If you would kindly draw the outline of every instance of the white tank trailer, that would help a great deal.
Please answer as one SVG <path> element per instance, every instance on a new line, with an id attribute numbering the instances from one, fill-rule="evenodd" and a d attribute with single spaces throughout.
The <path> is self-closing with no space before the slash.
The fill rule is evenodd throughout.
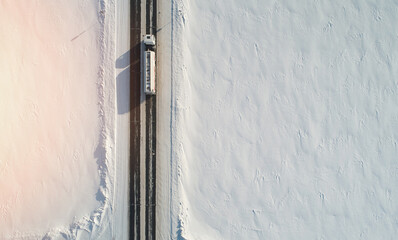
<path id="1" fill-rule="evenodd" d="M 155 61 L 155 51 L 154 53 L 153 48 L 155 45 L 155 39 L 153 35 L 145 35 L 144 38 L 144 42 L 145 48 L 143 60 L 143 68 L 144 75 L 143 73 L 144 83 L 144 90 L 145 94 L 152 95 L 156 94 L 155 89 L 156 72 Z"/>

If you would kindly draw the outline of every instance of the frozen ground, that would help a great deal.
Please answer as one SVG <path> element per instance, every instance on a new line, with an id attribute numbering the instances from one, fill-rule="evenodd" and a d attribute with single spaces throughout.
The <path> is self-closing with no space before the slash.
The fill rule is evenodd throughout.
<path id="1" fill-rule="evenodd" d="M 111 221 L 113 191 L 111 187 L 113 182 L 114 140 L 115 93 L 114 66 L 115 61 L 113 40 L 114 32 L 112 23 L 115 11 L 113 2 L 89 0 L 49 1 L 0 0 L 0 169 L 0 239 L 69 239 L 111 239 L 112 230 Z"/>
<path id="2" fill-rule="evenodd" d="M 292 0 L 278 1 L 234 0 L 224 1 L 202 0 L 173 0 L 172 27 L 172 101 L 171 114 L 172 152 L 171 163 L 172 197 L 171 234 L 174 239 L 393 239 L 398 233 L 398 147 L 398 69 L 396 64 L 398 55 L 398 6 L 396 1 L 296 1 Z"/>

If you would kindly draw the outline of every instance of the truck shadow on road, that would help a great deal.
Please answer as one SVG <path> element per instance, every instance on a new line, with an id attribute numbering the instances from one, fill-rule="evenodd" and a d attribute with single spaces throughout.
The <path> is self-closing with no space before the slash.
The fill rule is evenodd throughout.
<path id="1" fill-rule="evenodd" d="M 116 69 L 124 69 L 116 76 L 116 86 L 117 108 L 117 113 L 122 114 L 126 113 L 134 109 L 139 108 L 140 103 L 143 101 L 140 97 L 142 92 L 141 86 L 140 61 L 140 53 L 141 43 L 135 46 L 129 51 L 128 51 L 117 58 L 115 65 Z"/>
<path id="2" fill-rule="evenodd" d="M 116 78 L 116 85 L 117 109 L 117 113 L 120 114 L 128 113 L 130 110 L 130 96 L 129 98 L 130 92 L 130 66 L 128 66 L 128 67 L 118 74 Z"/>

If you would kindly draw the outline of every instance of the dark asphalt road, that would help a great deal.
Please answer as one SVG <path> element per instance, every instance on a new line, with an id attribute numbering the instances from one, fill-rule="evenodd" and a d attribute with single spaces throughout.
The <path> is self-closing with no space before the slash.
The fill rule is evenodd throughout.
<path id="1" fill-rule="evenodd" d="M 141 80 L 140 68 L 141 50 L 141 34 L 140 30 L 141 26 L 141 0 L 131 0 L 130 5 L 130 47 L 131 45 L 130 58 L 131 69 L 130 76 L 130 165 L 129 163 L 130 171 L 130 189 L 129 228 L 129 239 L 134 240 L 138 240 L 141 238 L 140 225 L 140 210 L 141 202 L 140 200 L 141 196 L 140 185 L 140 139 L 141 137 L 140 110 Z"/>
<path id="2" fill-rule="evenodd" d="M 146 174 L 146 190 L 145 221 L 146 219 L 145 228 L 145 239 L 150 240 L 156 239 L 156 95 L 147 95 L 146 98 Z M 147 0 L 146 5 L 146 34 L 152 34 L 156 36 L 156 17 L 157 13 L 156 8 L 156 0 Z"/>
<path id="3" fill-rule="evenodd" d="M 145 101 L 146 115 L 145 158 L 145 173 L 140 173 L 140 143 L 141 133 L 140 114 L 141 76 L 140 72 L 141 62 L 141 33 L 141 15 L 141 0 L 131 0 L 131 11 L 130 44 L 131 48 L 130 55 L 131 72 L 130 73 L 130 166 L 130 211 L 129 215 L 130 227 L 130 239 L 135 240 L 141 239 L 142 235 L 140 218 L 141 194 L 140 188 L 141 184 L 140 180 L 141 174 L 145 174 L 145 178 L 146 182 L 145 191 L 146 200 L 145 205 L 145 239 L 156 239 L 156 217 L 155 213 L 156 207 L 156 95 L 147 95 Z M 146 34 L 152 34 L 156 36 L 156 0 L 147 0 L 146 5 Z"/>

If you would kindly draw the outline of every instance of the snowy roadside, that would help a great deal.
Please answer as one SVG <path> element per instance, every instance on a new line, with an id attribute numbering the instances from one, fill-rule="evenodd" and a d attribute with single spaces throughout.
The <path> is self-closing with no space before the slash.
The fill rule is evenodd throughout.
<path id="1" fill-rule="evenodd" d="M 171 120 L 170 110 L 171 104 L 171 68 L 172 70 L 171 47 L 172 42 L 171 33 L 172 26 L 171 17 L 171 0 L 166 0 L 162 1 L 158 1 L 158 12 L 157 51 L 157 118 L 157 140 L 156 144 L 157 148 L 157 167 L 156 171 L 157 175 L 156 198 L 157 203 L 156 214 L 156 239 L 171 239 L 172 234 L 170 230 L 173 229 L 173 219 L 171 213 L 174 204 L 172 183 L 171 148 L 171 130 L 170 126 Z"/>
<path id="2" fill-rule="evenodd" d="M 129 239 L 129 221 L 128 217 L 129 211 L 129 181 L 130 135 L 130 100 L 129 96 L 130 82 L 130 33 L 130 6 L 128 0 L 117 0 L 116 3 L 116 75 L 116 132 L 116 150 L 114 183 L 113 222 L 113 230 L 112 239 Z"/>

